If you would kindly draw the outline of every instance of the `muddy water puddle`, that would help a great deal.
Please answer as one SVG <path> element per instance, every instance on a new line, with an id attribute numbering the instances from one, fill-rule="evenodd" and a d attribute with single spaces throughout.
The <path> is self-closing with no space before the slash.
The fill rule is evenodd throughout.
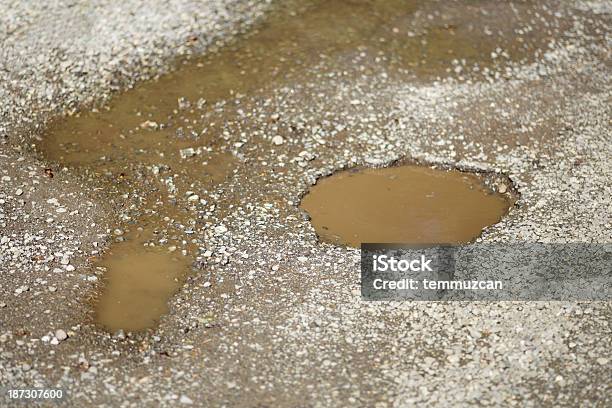
<path id="1" fill-rule="evenodd" d="M 214 211 L 217 185 L 230 178 L 242 163 L 230 142 L 225 123 L 236 120 L 257 123 L 254 118 L 239 116 L 253 108 L 253 100 L 241 97 L 256 95 L 261 100 L 272 96 L 275 87 L 305 80 L 314 71 L 351 71 L 363 76 L 373 69 L 385 69 L 391 77 L 428 79 L 457 71 L 455 64 L 493 66 L 492 51 L 503 45 L 505 59 L 527 59 L 545 38 L 535 29 L 517 35 L 516 14 L 530 9 L 521 2 L 512 6 L 478 2 L 488 13 L 477 13 L 473 2 L 434 6 L 422 2 L 391 0 L 367 1 L 292 1 L 276 7 L 265 20 L 237 41 L 196 60 L 178 61 L 174 71 L 113 97 L 106 106 L 54 121 L 36 146 L 50 163 L 76 168 L 108 191 L 109 199 L 116 203 L 123 224 L 133 227 L 147 219 L 147 229 L 158 231 L 158 244 L 167 247 L 176 246 L 184 260 L 151 249 L 129 234 L 107 252 L 100 262 L 107 267 L 107 283 L 96 307 L 98 322 L 109 328 L 137 329 L 151 326 L 185 274 L 176 272 L 192 261 L 198 248 L 184 232 L 199 227 Z M 404 170 L 391 169 L 354 175 L 339 175 L 322 181 L 302 203 L 312 214 L 318 232 L 331 241 L 342 241 L 353 245 L 360 241 L 464 241 L 478 235 L 483 227 L 497 221 L 508 207 L 499 197 L 485 194 L 468 175 L 413 169 L 404 175 Z M 338 191 L 358 199 L 365 189 L 362 182 L 384 197 L 391 195 L 395 200 L 366 199 L 361 207 L 343 208 Z M 386 234 L 378 235 L 367 223 L 390 225 Z M 357 232 L 351 232 L 342 225 L 350 213 Z M 326 186 L 336 190 L 335 180 L 342 180 L 336 192 L 325 192 Z M 140 320 L 133 317 L 145 310 L 152 311 Z M 226 109 L 242 102 L 243 109 Z M 357 69 L 354 62 L 358 55 L 361 66 Z M 384 203 L 394 207 L 380 211 Z M 151 304 L 149 297 L 156 297 L 156 305 Z M 384 186 L 395 186 L 387 192 Z"/>
<path id="2" fill-rule="evenodd" d="M 126 241 L 114 244 L 96 266 L 104 271 L 105 289 L 98 300 L 96 306 L 96 321 L 107 329 L 113 332 L 120 329 L 131 331 L 138 331 L 155 325 L 161 315 L 167 312 L 167 301 L 179 288 L 183 280 L 190 270 L 190 260 L 175 250 L 169 250 L 168 248 L 148 245 L 151 239 L 145 239 L 143 234 L 133 234 Z"/>
<path id="3" fill-rule="evenodd" d="M 509 195 L 496 193 L 486 186 L 482 177 L 455 170 L 443 170 L 414 165 L 379 169 L 367 169 L 343 171 L 319 180 L 302 200 L 301 207 L 310 215 L 312 223 L 320 239 L 327 242 L 359 247 L 361 243 L 413 243 L 418 244 L 443 243 L 452 244 L 469 242 L 479 236 L 484 228 L 499 222 L 514 202 Z M 502 192 L 507 189 L 505 183 Z"/>

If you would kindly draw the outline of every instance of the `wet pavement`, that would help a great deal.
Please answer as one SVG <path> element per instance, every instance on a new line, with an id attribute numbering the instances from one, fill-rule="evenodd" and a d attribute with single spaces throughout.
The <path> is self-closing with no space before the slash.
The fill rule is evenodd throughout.
<path id="1" fill-rule="evenodd" d="M 362 75 L 381 69 L 397 80 L 417 79 L 421 81 L 447 72 L 453 61 L 488 69 L 495 64 L 491 56 L 502 37 L 508 43 L 498 65 L 514 60 L 526 60 L 546 36 L 536 31 L 517 37 L 508 35 L 502 28 L 488 34 L 472 25 L 458 22 L 432 26 L 425 30 L 406 24 L 406 20 L 421 11 L 416 2 L 380 1 L 370 2 L 336 2 L 314 1 L 277 7 L 264 22 L 229 46 L 193 61 L 178 61 L 176 71 L 114 97 L 108 105 L 54 121 L 37 146 L 43 158 L 60 166 L 69 166 L 98 182 L 123 207 L 131 195 L 132 203 L 127 225 L 139 226 L 162 232 L 161 243 L 186 252 L 190 238 L 184 231 L 197 224 L 207 206 L 215 203 L 200 196 L 231 176 L 238 165 L 243 154 L 236 152 L 244 142 L 226 143 L 232 137 L 228 123 L 242 121 L 245 127 L 258 126 L 256 119 L 244 115 L 257 106 L 257 99 L 248 98 L 252 93 L 260 99 L 272 96 L 273 88 L 300 81 L 314 65 L 332 71 L 350 67 L 350 58 L 374 59 L 375 66 L 363 66 L 349 76 Z M 483 198 L 480 219 L 473 219 L 471 228 L 465 225 L 426 235 L 426 224 L 417 225 L 406 220 L 385 224 L 386 234 L 371 237 L 387 242 L 391 240 L 464 242 L 477 237 L 483 228 L 499 220 L 504 211 L 501 207 L 496 210 Z M 449 221 L 448 207 L 441 206 L 437 214 L 418 222 L 441 225 Z M 241 102 L 238 109 L 227 109 L 225 105 L 235 97 Z M 121 285 L 113 285 L 113 277 L 121 276 L 110 271 L 107 292 Z M 270 140 L 275 146 L 284 143 L 283 136 L 277 135 Z M 346 242 L 356 247 L 359 239 L 353 234 Z M 146 253 L 147 247 L 132 244 L 131 249 Z M 394 232 L 398 230 L 417 230 L 413 236 Z M 268 121 L 279 122 L 280 114 L 271 114 Z M 456 217 L 467 221 L 465 211 L 459 210 Z M 168 281 L 168 294 L 173 293 L 174 282 Z M 476 201 L 470 200 L 465 206 L 476 209 Z M 315 226 L 321 236 L 320 223 L 315 216 Z M 189 261 L 195 261 L 192 247 Z M 402 210 L 389 208 L 389 214 Z"/>
<path id="2" fill-rule="evenodd" d="M 609 13 L 604 2 L 450 2 L 446 3 L 340 2 L 286 3 L 270 10 L 245 2 L 209 3 L 174 1 L 181 14 L 158 2 L 127 1 L 118 9 L 102 4 L 65 8 L 16 5 L 0 15 L 5 19 L 0 75 L 2 98 L 1 190 L 0 385 L 59 385 L 69 393 L 68 406 L 255 406 L 319 406 L 578 405 L 585 402 L 609 405 L 610 302 L 366 303 L 359 296 L 358 249 L 320 241 L 321 229 L 299 205 L 307 194 L 351 169 L 383 168 L 403 160 L 424 164 L 419 170 L 457 179 L 460 192 L 480 200 L 518 199 L 505 216 L 506 201 L 465 235 L 482 242 L 610 240 L 609 49 Z M 100 325 L 96 310 L 115 283 L 129 277 L 134 255 L 168 272 L 178 265 L 177 274 L 163 275 L 165 302 L 148 307 L 165 313 L 127 331 L 114 330 L 127 323 Z M 32 70 L 44 56 L 47 70 Z M 171 74 L 126 87 L 170 70 Z M 84 21 L 96 21 L 94 33 Z"/>

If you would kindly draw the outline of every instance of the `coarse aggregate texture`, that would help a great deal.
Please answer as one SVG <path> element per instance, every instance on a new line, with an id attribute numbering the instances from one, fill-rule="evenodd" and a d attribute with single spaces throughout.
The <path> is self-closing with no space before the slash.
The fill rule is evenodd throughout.
<path id="1" fill-rule="evenodd" d="M 240 161 L 231 177 L 212 190 L 196 192 L 210 204 L 193 210 L 193 216 L 206 215 L 187 235 L 198 248 L 197 271 L 170 302 L 170 311 L 151 332 L 107 334 L 90 322 L 88 298 L 99 288 L 100 273 L 89 267 L 90 258 L 110 244 L 116 212 L 129 214 L 130 209 L 80 177 L 77 169 L 51 169 L 31 154 L 28 145 L 51 115 L 103 100 L 113 91 L 168 70 L 171 56 L 203 51 L 211 44 L 248 28 L 268 7 L 257 2 L 174 2 L 18 2 L 0 4 L 0 134 L 0 386 L 59 386 L 67 389 L 69 406 L 403 406 L 424 405 L 609 406 L 612 393 L 611 302 L 497 302 L 493 303 L 365 302 L 359 297 L 358 250 L 319 243 L 307 218 L 296 205 L 317 178 L 354 165 L 382 166 L 400 160 L 505 173 L 521 197 L 505 219 L 483 232 L 482 241 L 610 242 L 612 181 L 610 50 L 610 1 L 542 2 L 534 7 L 538 23 L 551 29 L 551 41 L 530 62 L 509 61 L 485 71 L 455 60 L 441 77 L 399 81 L 365 52 L 344 53 L 340 62 L 323 59 L 295 82 L 270 84 L 268 88 L 218 104 L 202 121 L 224 119 L 224 146 Z M 432 12 L 433 21 L 445 17 Z"/>

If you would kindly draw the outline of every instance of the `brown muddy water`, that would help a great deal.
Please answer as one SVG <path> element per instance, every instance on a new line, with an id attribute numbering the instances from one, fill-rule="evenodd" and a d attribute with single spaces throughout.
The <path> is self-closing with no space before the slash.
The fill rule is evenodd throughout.
<path id="1" fill-rule="evenodd" d="M 509 195 L 496 193 L 486 186 L 481 176 L 456 170 L 444 170 L 415 165 L 375 169 L 346 170 L 319 180 L 302 200 L 301 207 L 310 215 L 312 223 L 320 239 L 327 242 L 358 247 L 363 243 L 455 244 L 468 242 L 479 236 L 484 228 L 500 221 L 514 202 Z M 501 190 L 507 192 L 508 187 L 504 184 Z"/>
<path id="2" fill-rule="evenodd" d="M 161 315 L 167 312 L 167 300 L 178 290 L 190 268 L 190 259 L 175 251 L 169 251 L 167 247 L 145 246 L 148 240 L 144 238 L 143 234 L 132 234 L 126 241 L 114 244 L 101 260 L 97 264 L 97 268 L 102 268 L 105 272 L 106 285 L 104 294 L 98 301 L 96 307 L 96 316 L 98 323 L 113 331 L 120 329 L 140 330 L 153 326 Z"/>
<path id="3" fill-rule="evenodd" d="M 123 207 L 117 227 L 141 228 L 158 233 L 155 243 L 164 249 L 148 247 L 131 233 L 121 236 L 94 266 L 106 267 L 105 287 L 96 304 L 96 321 L 109 329 L 137 330 L 153 326 L 188 270 L 196 249 L 191 247 L 186 233 L 212 204 L 203 197 L 232 175 L 241 163 L 226 141 L 224 122 L 238 119 L 224 111 L 224 102 L 239 95 L 271 96 L 274 87 L 302 80 L 310 69 L 346 70 L 355 54 L 368 55 L 392 77 L 425 80 L 451 72 L 455 61 L 487 67 L 493 64 L 492 50 L 503 44 L 505 59 L 527 59 L 540 39 L 534 30 L 517 39 L 509 9 L 501 4 L 477 2 L 479 6 L 504 9 L 477 14 L 473 2 L 434 6 L 424 2 L 391 0 L 371 1 L 294 1 L 278 7 L 250 33 L 227 46 L 195 60 L 178 62 L 175 71 L 116 96 L 105 106 L 54 121 L 36 146 L 46 160 L 57 165 L 72 167 L 108 191 L 109 199 Z M 497 222 L 508 207 L 504 200 L 483 190 L 476 178 L 467 174 L 409 167 L 385 170 L 365 170 L 359 173 L 342 173 L 320 182 L 303 201 L 320 235 L 331 242 L 396 241 L 461 242 L 477 236 L 483 227 Z M 342 205 L 340 191 L 353 201 L 354 206 Z M 491 15 L 501 16 L 497 22 L 491 20 Z M 174 253 L 166 247 L 177 247 Z M 354 222 L 347 223 L 349 214 Z"/>

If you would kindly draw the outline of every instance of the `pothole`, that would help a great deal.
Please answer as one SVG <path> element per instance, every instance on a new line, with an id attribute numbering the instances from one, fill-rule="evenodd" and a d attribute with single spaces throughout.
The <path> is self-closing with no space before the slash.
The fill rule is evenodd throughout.
<path id="1" fill-rule="evenodd" d="M 361 243 L 455 244 L 468 242 L 478 237 L 485 228 L 499 222 L 515 201 L 507 182 L 498 181 L 497 193 L 488 187 L 483 176 L 456 170 L 445 170 L 416 165 L 405 165 L 385 168 L 368 168 L 342 171 L 321 179 L 310 189 L 301 202 L 301 208 L 310 215 L 312 224 L 321 240 L 331 243 L 359 247 Z"/>

